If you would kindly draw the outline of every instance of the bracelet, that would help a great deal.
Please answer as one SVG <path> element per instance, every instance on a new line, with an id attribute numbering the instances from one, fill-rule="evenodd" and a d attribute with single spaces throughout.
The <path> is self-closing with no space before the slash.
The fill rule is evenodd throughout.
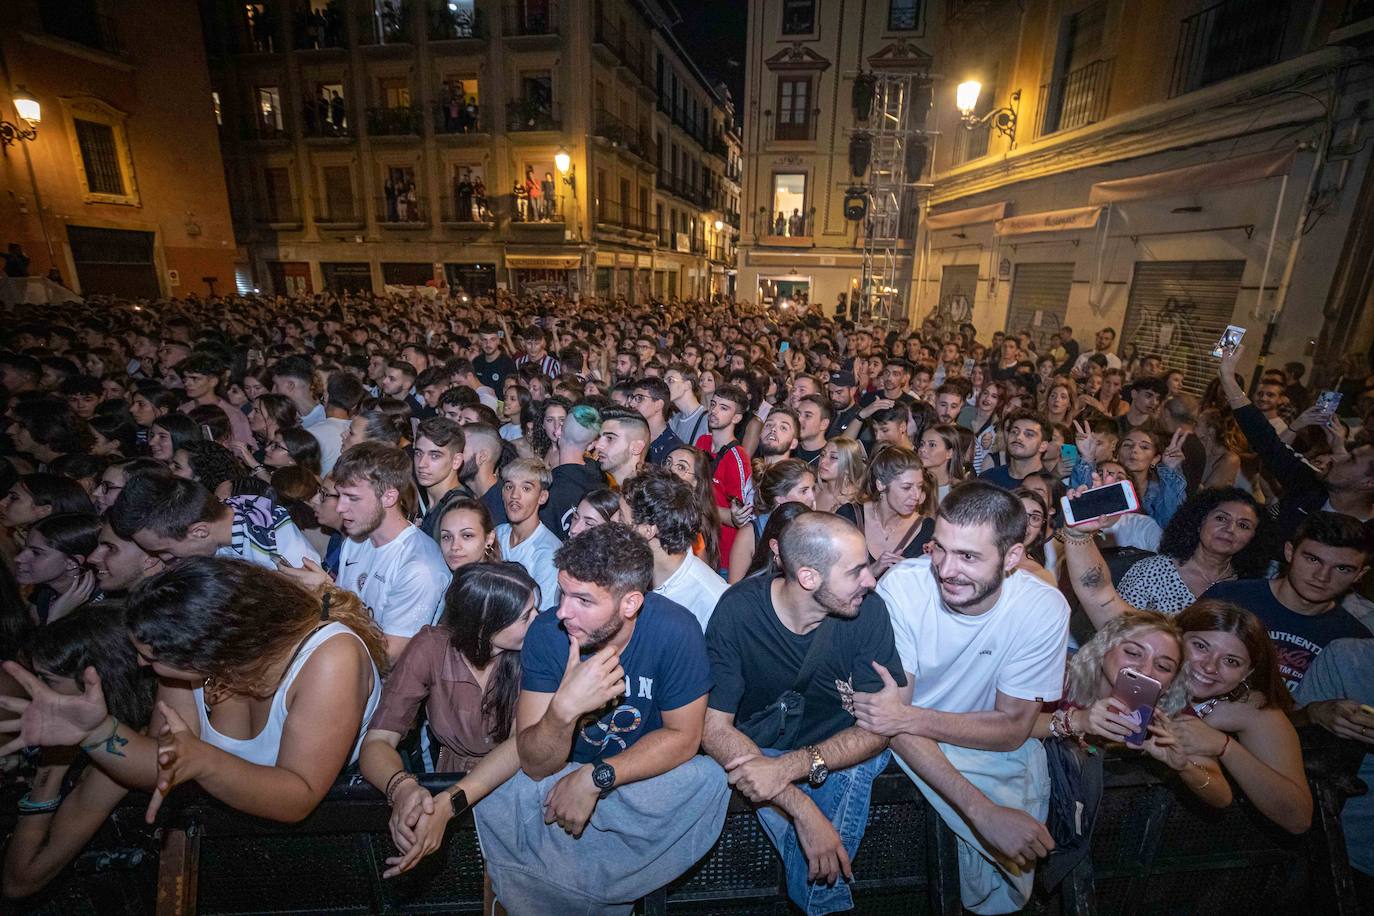
<path id="1" fill-rule="evenodd" d="M 1222 748 L 1217 757 L 1219 761 L 1225 754 L 1228 749 L 1232 739 L 1232 737 L 1229 733 L 1225 733 L 1225 740 Z"/>
<path id="2" fill-rule="evenodd" d="M 1057 535 L 1062 542 L 1070 542 L 1085 543 L 1094 539 L 1097 534 L 1094 532 L 1087 532 L 1081 535 L 1077 534 L 1071 534 L 1075 529 L 1066 525 Z"/>
<path id="3" fill-rule="evenodd" d="M 31 801 L 31 793 L 25 793 L 18 802 L 18 813 L 22 816 L 28 816 L 52 813 L 58 809 L 62 802 L 61 796 L 45 801 Z"/>
<path id="4" fill-rule="evenodd" d="M 418 785 L 418 780 L 415 775 L 402 769 L 392 776 L 388 782 L 385 794 L 389 804 L 394 803 L 394 795 L 402 783 L 408 779 L 415 780 Z"/>
<path id="5" fill-rule="evenodd" d="M 128 743 L 127 739 L 118 738 L 119 723 L 115 715 L 110 715 L 111 725 L 111 731 L 107 737 L 80 745 L 82 750 L 90 751 L 102 748 L 109 753 L 122 756 L 118 748 Z"/>
<path id="6" fill-rule="evenodd" d="M 1196 792 L 1200 792 L 1208 787 L 1213 779 L 1212 774 L 1195 761 L 1190 760 L 1189 764 L 1194 767 L 1203 772 L 1206 777 L 1205 782 L 1199 786 L 1189 786 L 1189 788 Z"/>

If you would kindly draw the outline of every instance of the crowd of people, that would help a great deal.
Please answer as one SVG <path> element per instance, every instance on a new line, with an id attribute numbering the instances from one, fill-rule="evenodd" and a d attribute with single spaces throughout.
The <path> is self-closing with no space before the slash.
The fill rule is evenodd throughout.
<path id="1" fill-rule="evenodd" d="M 0 336 L 5 429 L 0 462 L 0 746 L 7 781 L 25 786 L 4 860 L 4 894 L 26 898 L 51 885 L 132 789 L 150 793 L 150 825 L 170 792 L 189 782 L 232 808 L 285 823 L 305 819 L 343 772 L 360 773 L 391 805 L 389 877 L 410 870 L 442 844 L 450 821 L 472 810 L 494 899 L 510 913 L 630 912 L 633 901 L 683 874 L 717 842 L 732 788 L 752 802 L 786 869 L 788 896 L 807 914 L 847 911 L 874 778 L 895 759 L 959 839 L 962 901 L 974 913 L 1011 913 L 1063 878 L 1088 853 L 1094 780 L 1060 777 L 1102 768 L 1103 750 L 1139 755 L 1182 792 L 1220 809 L 1241 796 L 1282 830 L 1304 833 L 1314 818 L 1298 727 L 1312 726 L 1367 750 L 1374 744 L 1374 607 L 1361 592 L 1374 547 L 1374 381 L 1351 374 L 1339 415 L 1302 384 L 1302 366 L 1264 371 L 1251 395 L 1238 372 L 1244 348 L 1225 349 L 1206 388 L 1153 354 L 1121 355 L 1110 327 L 1083 348 L 1067 326 L 1050 339 L 934 323 L 892 332 L 810 312 L 799 320 L 726 302 L 607 302 L 499 294 L 495 300 L 338 297 L 89 302 L 12 314 Z M 1374 900 L 1374 797 L 1348 801 L 1343 831 L 1365 902 Z M 1066 523 L 1063 497 L 1123 482 L 1138 496 L 1138 511 Z M 417 776 L 452 772 L 456 782 L 430 793 Z M 1133 707 L 1128 689 L 1153 683 L 1158 694 Z"/>

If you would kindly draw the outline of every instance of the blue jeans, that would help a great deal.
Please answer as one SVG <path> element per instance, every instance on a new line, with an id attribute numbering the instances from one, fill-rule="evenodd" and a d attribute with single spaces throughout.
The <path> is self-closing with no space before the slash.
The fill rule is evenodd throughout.
<path id="1" fill-rule="evenodd" d="M 835 827 L 851 861 L 855 856 L 866 827 L 873 781 L 887 766 L 892 752 L 885 750 L 876 757 L 843 770 L 832 771 L 824 784 L 816 789 L 804 783 L 798 786 Z M 808 880 L 808 864 L 791 819 L 777 807 L 769 805 L 758 809 L 758 819 L 783 860 L 789 898 L 809 916 L 845 911 L 854 908 L 853 898 L 847 882 L 842 878 L 832 886 Z M 765 756 L 779 756 L 788 752 L 774 749 L 761 749 Z"/>

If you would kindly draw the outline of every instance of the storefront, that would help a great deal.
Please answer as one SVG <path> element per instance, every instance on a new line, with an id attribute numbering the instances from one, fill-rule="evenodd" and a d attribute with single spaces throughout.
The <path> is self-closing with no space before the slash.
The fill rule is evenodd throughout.
<path id="1" fill-rule="evenodd" d="M 320 266 L 324 289 L 335 293 L 356 292 L 371 292 L 373 288 L 371 265 L 367 262 L 322 262 Z"/>
<path id="2" fill-rule="evenodd" d="M 554 292 L 571 293 L 580 292 L 579 272 L 581 264 L 581 255 L 542 255 L 506 254 L 505 259 L 509 287 L 517 294 L 526 293 Z"/>
<path id="3" fill-rule="evenodd" d="M 448 263 L 444 265 L 447 283 L 454 293 L 463 293 L 473 297 L 492 297 L 496 289 L 496 264 L 492 262 L 473 262 L 471 263 Z"/>

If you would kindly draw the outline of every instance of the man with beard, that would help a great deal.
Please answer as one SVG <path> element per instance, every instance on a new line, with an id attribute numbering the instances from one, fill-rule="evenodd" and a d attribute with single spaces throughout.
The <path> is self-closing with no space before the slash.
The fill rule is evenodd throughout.
<path id="1" fill-rule="evenodd" d="M 755 457 L 755 472 L 760 473 L 770 466 L 790 457 L 797 443 L 799 421 L 796 413 L 791 407 L 778 406 L 771 411 L 763 424 L 758 452 Z"/>
<path id="2" fill-rule="evenodd" d="M 842 436 L 856 437 L 864 422 L 858 416 L 861 408 L 856 400 L 856 378 L 851 370 L 840 370 L 831 373 L 828 388 L 832 413 L 830 423 L 826 433 L 826 439 L 832 439 Z"/>
<path id="3" fill-rule="evenodd" d="M 650 431 L 647 421 L 634 410 L 608 409 L 602 413 L 601 431 L 595 445 L 597 461 L 601 469 L 610 479 L 612 486 L 619 488 L 638 472 L 645 460 L 650 441 Z"/>
<path id="4" fill-rule="evenodd" d="M 1007 465 L 990 468 L 982 473 L 979 478 L 1008 490 L 1016 490 L 1025 478 L 1043 471 L 1043 455 L 1052 434 L 1049 422 L 1040 414 L 1032 410 L 1023 408 L 1008 415 L 1003 422 L 1006 445 L 1009 461 Z"/>
<path id="5" fill-rule="evenodd" d="M 500 391 L 506 377 L 515 374 L 517 368 L 515 363 L 502 347 L 502 330 L 498 325 L 489 322 L 481 325 L 477 330 L 477 336 L 480 352 L 473 360 L 473 371 L 483 384 L 495 391 Z"/>
<path id="6" fill-rule="evenodd" d="M 372 616 L 385 637 L 389 658 L 394 662 L 417 631 L 437 618 L 451 576 L 436 541 L 408 522 L 403 507 L 413 495 L 412 463 L 401 448 L 377 442 L 364 442 L 346 449 L 331 473 L 338 496 L 338 513 L 347 539 L 342 547 L 337 585 L 358 595 L 372 612 Z"/>
<path id="7" fill-rule="evenodd" d="M 889 738 L 900 764 L 959 839 L 963 906 L 981 914 L 1021 910 L 1031 890 L 1034 862 L 1055 846 L 1043 823 L 1048 812 L 1049 782 L 1044 746 L 1030 735 L 1043 702 L 1060 699 L 1063 687 L 1069 607 L 1060 591 L 1017 567 L 1024 555 L 1025 513 L 1018 497 L 989 483 L 974 481 L 953 487 L 939 507 L 929 556 L 900 562 L 884 576 L 876 591 L 886 602 L 908 684 L 905 688 L 879 671 L 886 685 L 878 692 L 856 691 L 854 705 L 859 726 Z"/>
<path id="8" fill-rule="evenodd" d="M 856 725 L 851 701 L 855 690 L 876 691 L 884 684 L 876 672 L 881 669 L 891 681 L 905 682 L 886 606 L 875 593 L 863 535 L 849 523 L 828 513 L 804 512 L 784 527 L 778 543 L 783 575 L 749 577 L 722 594 L 706 630 L 713 682 L 702 746 L 728 770 L 730 782 L 759 807 L 760 820 L 785 863 L 789 898 L 809 915 L 852 909 L 850 863 L 857 850 L 866 824 L 871 784 L 889 761 L 885 739 Z M 800 716 L 789 717 L 785 707 L 800 708 Z"/>
<path id="9" fill-rule="evenodd" d="M 462 463 L 459 473 L 460 482 L 470 490 L 491 512 L 494 524 L 498 525 L 507 521 L 497 468 L 502 456 L 503 444 L 497 428 L 483 423 L 469 423 L 462 426 L 465 438 Z"/>
<path id="10" fill-rule="evenodd" d="M 521 656 L 521 686 L 514 730 L 520 770 L 475 809 L 477 827 L 495 896 L 508 912 L 630 914 L 635 900 L 677 878 L 703 856 L 718 839 L 730 793 L 719 765 L 698 753 L 711 678 L 702 629 L 689 611 L 652 591 L 654 558 L 646 541 L 625 525 L 610 523 L 586 530 L 561 545 L 554 559 L 561 599 L 556 612 L 538 615 L 526 633 Z"/>

